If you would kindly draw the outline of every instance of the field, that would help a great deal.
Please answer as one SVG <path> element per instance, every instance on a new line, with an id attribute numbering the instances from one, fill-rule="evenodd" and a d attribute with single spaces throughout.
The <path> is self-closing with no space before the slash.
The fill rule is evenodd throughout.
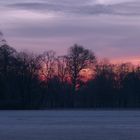
<path id="1" fill-rule="evenodd" d="M 140 140 L 140 111 L 0 111 L 0 139 L 3 140 Z"/>

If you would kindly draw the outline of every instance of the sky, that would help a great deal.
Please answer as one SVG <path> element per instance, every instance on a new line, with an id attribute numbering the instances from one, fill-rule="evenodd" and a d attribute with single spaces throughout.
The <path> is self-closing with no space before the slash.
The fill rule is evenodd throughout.
<path id="1" fill-rule="evenodd" d="M 20 51 L 27 51 L 38 53 L 49 50 L 54 50 L 60 55 L 67 53 L 67 49 L 71 46 L 76 43 L 94 51 L 96 55 L 100 58 L 107 58 L 115 62 L 119 62 L 130 61 L 134 63 L 140 63 L 140 0 L 58 0 L 23 0 L 25 1 L 17 0 L 0 0 L 0 31 L 3 32 L 6 39 L 10 45 Z"/>

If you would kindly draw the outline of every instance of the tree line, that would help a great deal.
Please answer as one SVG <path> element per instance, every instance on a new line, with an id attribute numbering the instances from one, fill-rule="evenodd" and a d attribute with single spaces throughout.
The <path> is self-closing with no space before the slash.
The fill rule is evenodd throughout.
<path id="1" fill-rule="evenodd" d="M 87 49 L 82 46 L 76 44 L 69 48 L 68 53 L 63 56 L 57 56 L 54 51 L 45 51 L 44 53 L 37 55 L 31 53 L 23 52 L 19 52 L 14 49 L 7 44 L 5 40 L 2 39 L 0 43 L 0 109 L 46 109 L 69 108 L 140 108 L 140 67 L 130 64 L 132 63 L 113 64 L 106 60 L 99 61 L 95 55 L 92 51 Z"/>

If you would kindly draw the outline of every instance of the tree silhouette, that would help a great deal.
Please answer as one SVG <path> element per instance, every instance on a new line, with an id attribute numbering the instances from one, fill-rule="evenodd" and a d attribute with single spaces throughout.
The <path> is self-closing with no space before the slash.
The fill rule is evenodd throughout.
<path id="1" fill-rule="evenodd" d="M 129 63 L 115 64 L 110 63 L 107 59 L 101 61 L 97 61 L 94 53 L 87 49 L 83 47 L 76 44 L 70 48 L 68 54 L 64 56 L 59 56 L 57 57 L 54 51 L 48 51 L 43 53 L 39 55 L 35 55 L 31 53 L 23 52 L 17 52 L 14 48 L 10 47 L 4 38 L 2 33 L 0 33 L 0 99 L 0 109 L 23 109 L 66 108 L 140 108 L 140 66 L 135 66 Z M 89 79 L 87 75 L 88 70 L 92 72 Z M 86 80 L 83 80 L 83 77 L 87 78 Z"/>
<path id="2" fill-rule="evenodd" d="M 79 74 L 82 69 L 84 69 L 88 68 L 88 66 L 92 63 L 94 63 L 96 59 L 94 53 L 83 47 L 76 44 L 70 48 L 69 51 L 67 58 L 68 62 L 68 67 L 70 75 L 72 82 L 73 89 L 74 93 L 76 91 L 76 87 L 78 83 L 79 78 Z"/>
<path id="3" fill-rule="evenodd" d="M 40 65 L 40 74 L 44 77 L 44 81 L 45 79 L 46 81 L 52 78 L 53 78 L 53 77 L 55 73 L 55 69 L 56 59 L 55 52 L 53 51 L 47 51 L 42 54 L 38 56 L 38 61 Z"/>

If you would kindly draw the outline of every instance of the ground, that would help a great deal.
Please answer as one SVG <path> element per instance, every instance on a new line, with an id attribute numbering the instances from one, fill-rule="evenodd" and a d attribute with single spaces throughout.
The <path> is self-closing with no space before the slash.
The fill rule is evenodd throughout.
<path id="1" fill-rule="evenodd" d="M 79 111 L 74 111 L 0 111 L 0 139 L 3 140 L 140 140 L 140 111 Z"/>

